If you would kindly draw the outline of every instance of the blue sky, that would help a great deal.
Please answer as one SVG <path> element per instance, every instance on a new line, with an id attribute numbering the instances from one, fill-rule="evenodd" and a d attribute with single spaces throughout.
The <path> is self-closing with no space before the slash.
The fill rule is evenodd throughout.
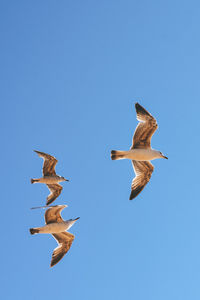
<path id="1" fill-rule="evenodd" d="M 200 38 L 199 34 L 200 20 L 200 6 L 198 1 L 47 1 L 0 1 L 1 47 L 0 97 L 1 101 L 1 164 L 2 168 L 1 191 L 1 267 L 2 299 L 68 299 L 102 299 L 173 300 L 200 299 L 200 262 L 200 218 L 198 150 L 200 146 L 199 137 L 200 81 Z M 30 178 L 41 176 L 42 160 L 34 153 L 33 149 L 50 153 L 58 159 L 57 173 L 71 180 L 63 184 L 63 192 L 54 204 L 69 204 L 62 214 L 64 219 L 81 217 L 69 231 L 77 236 L 68 254 L 53 268 L 49 268 L 52 252 L 57 243 L 50 235 L 29 235 L 29 227 L 44 225 L 44 210 L 31 211 L 29 207 L 44 205 L 48 190 L 44 185 L 30 185 Z M 154 161 L 155 170 L 149 183 L 140 195 L 134 201 L 129 201 L 130 187 L 134 174 L 130 160 L 110 161 L 110 149 L 129 149 L 137 122 L 134 106 L 134 102 L 139 102 L 156 117 L 159 127 L 152 140 L 152 147 L 163 152 L 170 159 Z"/>

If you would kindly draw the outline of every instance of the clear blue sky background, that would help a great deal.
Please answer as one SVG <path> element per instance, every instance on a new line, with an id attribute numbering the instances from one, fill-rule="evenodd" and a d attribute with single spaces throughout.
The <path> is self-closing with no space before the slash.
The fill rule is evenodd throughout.
<path id="1" fill-rule="evenodd" d="M 97 300 L 101 299 L 174 300 L 200 300 L 200 220 L 199 165 L 200 53 L 200 1 L 53 1 L 0 1 L 1 51 L 0 59 L 1 143 L 1 299 L 77 299 Z M 29 207 L 44 205 L 48 190 L 44 185 L 30 185 L 30 178 L 41 176 L 42 160 L 34 153 L 33 149 L 50 153 L 58 159 L 57 173 L 70 179 L 70 183 L 63 183 L 63 194 L 53 203 L 70 205 L 62 213 L 63 219 L 81 217 L 70 230 L 76 237 L 69 252 L 55 268 L 49 268 L 52 252 L 57 242 L 49 235 L 30 236 L 28 228 L 44 224 L 44 210 L 31 211 Z M 157 118 L 159 128 L 152 140 L 152 146 L 168 156 L 169 160 L 154 160 L 155 170 L 149 184 L 135 200 L 129 201 L 130 187 L 134 173 L 130 161 L 110 161 L 110 149 L 129 149 L 137 122 L 134 105 L 138 101 Z"/>

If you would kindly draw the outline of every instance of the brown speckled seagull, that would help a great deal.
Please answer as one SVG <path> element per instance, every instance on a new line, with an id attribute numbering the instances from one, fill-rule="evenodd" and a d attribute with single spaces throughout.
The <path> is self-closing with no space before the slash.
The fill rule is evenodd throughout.
<path id="1" fill-rule="evenodd" d="M 146 110 L 138 103 L 136 103 L 135 106 L 137 117 L 139 123 L 136 128 L 133 138 L 132 146 L 129 151 L 121 151 L 111 150 L 111 160 L 127 159 L 131 159 L 136 176 L 132 182 L 131 189 L 130 200 L 134 199 L 143 189 L 150 179 L 154 168 L 150 161 L 151 160 L 159 158 L 163 158 L 167 159 L 167 157 L 163 155 L 160 151 L 155 150 L 151 148 L 151 138 L 158 127 L 156 119 Z"/>
<path id="2" fill-rule="evenodd" d="M 46 204 L 48 205 L 51 203 L 60 195 L 63 188 L 58 182 L 66 181 L 70 181 L 63 177 L 56 174 L 55 169 L 57 162 L 56 158 L 50 155 L 43 152 L 38 151 L 34 150 L 38 155 L 44 159 L 43 168 L 43 177 L 41 178 L 35 179 L 31 179 L 31 183 L 42 183 L 46 184 L 50 191 L 50 193 L 48 197 L 47 196 L 47 200 Z"/>
<path id="3" fill-rule="evenodd" d="M 30 233 L 32 234 L 43 233 L 47 233 L 51 234 L 55 238 L 58 243 L 58 247 L 54 249 L 50 266 L 52 267 L 60 261 L 68 251 L 70 248 L 75 237 L 74 235 L 68 232 L 65 232 L 80 218 L 72 219 L 64 221 L 61 216 L 61 211 L 68 205 L 57 205 L 51 207 L 46 210 L 45 215 L 45 221 L 46 225 L 42 227 L 32 228 L 30 228 Z"/>

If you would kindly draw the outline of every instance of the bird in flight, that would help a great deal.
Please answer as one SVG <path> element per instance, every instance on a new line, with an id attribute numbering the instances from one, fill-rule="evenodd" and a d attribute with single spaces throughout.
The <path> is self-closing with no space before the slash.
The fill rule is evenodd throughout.
<path id="1" fill-rule="evenodd" d="M 57 162 L 56 158 L 50 155 L 40 151 L 34 150 L 40 157 L 42 157 L 44 161 L 43 166 L 43 177 L 41 178 L 35 179 L 31 179 L 31 183 L 45 183 L 50 191 L 49 197 L 48 195 L 47 200 L 46 204 L 48 205 L 51 203 L 60 195 L 63 188 L 58 182 L 66 181 L 70 181 L 63 177 L 56 174 L 55 169 Z"/>
<path id="2" fill-rule="evenodd" d="M 156 119 L 146 110 L 138 103 L 136 103 L 135 106 L 137 118 L 139 122 L 137 126 L 134 134 L 131 148 L 127 151 L 121 151 L 111 150 L 111 160 L 127 159 L 131 159 L 132 161 L 133 168 L 135 172 L 136 177 L 132 181 L 131 189 L 130 200 L 134 199 L 143 189 L 150 179 L 154 168 L 150 161 L 159 158 L 169 159 L 159 151 L 155 150 L 151 148 L 151 138 L 154 133 L 158 127 Z"/>
<path id="3" fill-rule="evenodd" d="M 30 232 L 33 236 L 33 234 L 44 233 L 52 234 L 52 235 L 56 240 L 58 244 L 58 247 L 54 249 L 50 266 L 52 267 L 60 261 L 68 251 L 70 248 L 75 237 L 74 235 L 66 231 L 67 230 L 80 218 L 72 219 L 64 221 L 61 216 L 61 211 L 68 205 L 55 205 L 57 206 L 52 206 L 46 210 L 45 215 L 45 221 L 46 225 L 42 227 L 32 228 L 30 228 Z"/>

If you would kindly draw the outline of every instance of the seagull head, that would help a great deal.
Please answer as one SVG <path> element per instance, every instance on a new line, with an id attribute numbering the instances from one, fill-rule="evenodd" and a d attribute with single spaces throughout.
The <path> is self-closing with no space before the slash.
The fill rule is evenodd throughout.
<path id="1" fill-rule="evenodd" d="M 61 181 L 68 181 L 70 180 L 66 179 L 62 176 L 59 177 L 63 180 Z"/>
<path id="2" fill-rule="evenodd" d="M 161 158 L 167 159 L 169 158 L 165 156 L 165 154 L 164 156 L 162 152 L 158 151 L 160 159 Z"/>

